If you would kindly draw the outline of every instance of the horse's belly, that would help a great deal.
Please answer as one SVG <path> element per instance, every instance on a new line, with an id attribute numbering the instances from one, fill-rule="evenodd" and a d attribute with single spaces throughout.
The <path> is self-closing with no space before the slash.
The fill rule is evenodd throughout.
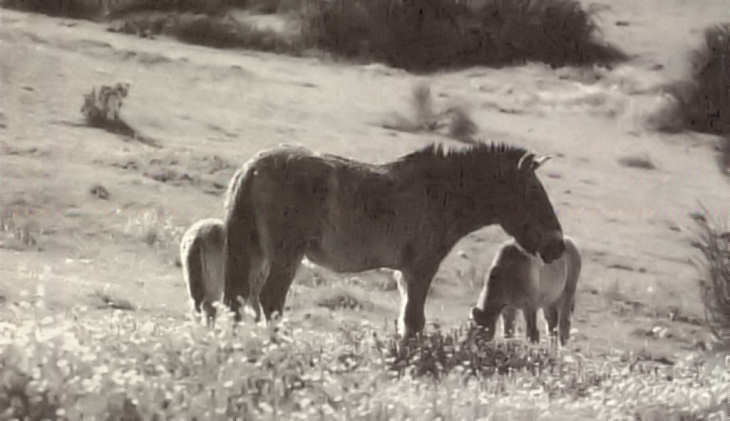
<path id="1" fill-rule="evenodd" d="M 307 257 L 314 262 L 339 272 L 357 272 L 382 267 L 393 267 L 395 263 L 393 258 L 396 254 L 395 249 L 389 242 L 387 237 L 365 233 L 357 229 L 351 229 L 346 233 L 342 229 L 339 233 L 332 230 L 323 230 L 321 237 L 316 242 L 310 243 L 306 251 Z"/>
<path id="2" fill-rule="evenodd" d="M 567 269 L 565 259 L 560 259 L 552 263 L 540 267 L 538 271 L 539 275 L 537 279 L 538 284 L 537 288 L 538 294 L 538 300 L 541 305 L 548 305 L 554 303 L 562 296 L 566 283 Z"/>

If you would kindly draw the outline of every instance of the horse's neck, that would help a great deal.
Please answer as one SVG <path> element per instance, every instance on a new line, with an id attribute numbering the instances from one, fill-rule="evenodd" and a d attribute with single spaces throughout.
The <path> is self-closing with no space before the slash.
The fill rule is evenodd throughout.
<path id="1" fill-rule="evenodd" d="M 429 191 L 433 199 L 432 207 L 438 214 L 439 219 L 444 225 L 448 236 L 454 243 L 464 236 L 485 226 L 500 223 L 501 218 L 497 215 L 497 209 L 502 208 L 501 204 L 496 202 L 502 199 L 502 195 L 497 194 L 496 186 L 488 186 L 474 181 L 472 173 L 478 170 L 467 167 L 462 167 L 441 159 L 389 164 L 385 165 L 394 177 L 410 189 L 414 188 Z"/>

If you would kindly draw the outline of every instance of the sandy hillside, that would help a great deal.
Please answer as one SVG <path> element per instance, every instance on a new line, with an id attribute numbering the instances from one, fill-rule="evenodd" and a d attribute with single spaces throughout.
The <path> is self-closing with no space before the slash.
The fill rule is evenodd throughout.
<path id="1" fill-rule="evenodd" d="M 665 102 L 657 87 L 685 73 L 687 56 L 706 24 L 730 19 L 730 10 L 722 0 L 705 0 L 698 4 L 679 0 L 635 2 L 627 0 L 604 6 L 594 4 L 605 36 L 637 58 L 613 69 L 550 69 L 538 64 L 506 69 L 475 68 L 429 76 L 416 76 L 380 65 L 354 65 L 244 51 L 220 51 L 162 39 L 150 40 L 110 33 L 99 24 L 0 10 L 0 211 L 4 227 L 0 234 L 0 306 L 9 309 L 25 289 L 33 293 L 42 285 L 51 304 L 60 310 L 79 303 L 100 305 L 109 300 L 128 300 L 137 310 L 183 317 L 189 306 L 176 257 L 179 234 L 198 218 L 222 215 L 222 193 L 233 171 L 256 151 L 282 143 L 300 143 L 317 150 L 373 162 L 385 162 L 442 137 L 432 134 L 410 134 L 382 128 L 393 112 L 408 113 L 411 88 L 418 82 L 429 82 L 438 108 L 458 103 L 468 107 L 484 138 L 520 144 L 555 157 L 540 173 L 567 234 L 577 239 L 585 259 L 576 312 L 576 346 L 654 347 L 668 352 L 691 348 L 706 335 L 696 321 L 702 317 L 690 242 L 693 226 L 689 213 L 698 210 L 700 201 L 713 213 L 727 218 L 730 186 L 714 162 L 713 137 L 694 133 L 658 134 L 644 124 L 648 116 Z M 464 321 L 498 243 L 506 236 L 494 226 L 474 233 L 459 243 L 438 274 L 427 312 L 428 320 L 452 324 Z M 395 317 L 399 294 L 369 286 L 387 281 L 387 272 L 338 277 L 316 268 L 302 270 L 290 299 L 294 317 L 328 311 L 310 303 L 345 287 L 366 303 L 350 316 L 380 320 Z M 85 126 L 80 111 L 82 96 L 94 85 L 128 81 L 133 86 L 121 112 L 126 120 L 161 146 L 155 147 Z M 629 168 L 619 163 L 622 157 L 648 157 L 656 169 Z M 657 326 L 667 326 L 670 336 L 656 339 L 643 333 Z M 109 198 L 100 199 L 89 192 L 98 183 L 108 190 Z M 316 288 L 315 276 L 327 286 Z"/>

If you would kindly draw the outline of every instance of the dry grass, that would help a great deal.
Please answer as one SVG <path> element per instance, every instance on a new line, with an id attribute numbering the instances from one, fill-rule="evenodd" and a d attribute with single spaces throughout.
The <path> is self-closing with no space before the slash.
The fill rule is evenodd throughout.
<path id="1" fill-rule="evenodd" d="M 274 327 L 253 326 L 233 327 L 228 312 L 222 311 L 213 330 L 194 322 L 154 316 L 144 312 L 102 311 L 74 308 L 65 313 L 48 315 L 27 311 L 0 325 L 0 412 L 8 419 L 303 419 L 338 420 L 438 419 L 449 420 L 480 419 L 534 420 L 621 419 L 714 419 L 722 415 L 730 388 L 727 366 L 710 366 L 697 355 L 675 362 L 657 362 L 653 355 L 616 352 L 600 355 L 564 350 L 558 354 L 541 345 L 531 346 L 518 341 L 490 343 L 466 326 L 450 332 L 432 331 L 405 343 L 367 323 L 339 321 L 339 328 L 318 332 L 287 318 Z M 25 308 L 39 308 L 35 302 L 25 302 Z"/>
<path id="2" fill-rule="evenodd" d="M 20 217 L 16 214 L 12 212 L 5 211 L 0 216 L 0 248 L 4 248 L 18 250 L 28 250 L 38 247 L 38 240 L 39 230 L 36 222 L 31 219 Z"/>
<path id="3" fill-rule="evenodd" d="M 463 105 L 454 105 L 438 110 L 434 104 L 433 98 L 429 84 L 421 83 L 415 85 L 412 91 L 410 102 L 410 112 L 406 115 L 396 112 L 392 113 L 381 126 L 385 128 L 412 133 L 425 132 L 440 132 L 456 140 L 466 143 L 476 143 L 474 136 L 478 133 L 478 127 L 467 110 Z"/>
<path id="4" fill-rule="evenodd" d="M 636 168 L 646 170 L 651 170 L 656 169 L 656 166 L 648 155 L 644 154 L 645 155 L 630 155 L 624 156 L 619 158 L 618 161 L 621 165 L 632 168 Z"/>
<path id="5" fill-rule="evenodd" d="M 92 293 L 90 298 L 95 302 L 95 307 L 101 309 L 123 310 L 130 311 L 135 310 L 135 306 L 127 299 L 116 296 L 110 293 L 107 287 L 103 290 L 97 290 Z"/>
<path id="6" fill-rule="evenodd" d="M 699 231 L 693 244 L 702 253 L 702 260 L 698 263 L 702 271 L 701 286 L 708 324 L 713 331 L 721 340 L 730 346 L 730 232 L 725 225 L 714 223 L 705 210 L 702 214 L 698 214 L 695 218 Z"/>

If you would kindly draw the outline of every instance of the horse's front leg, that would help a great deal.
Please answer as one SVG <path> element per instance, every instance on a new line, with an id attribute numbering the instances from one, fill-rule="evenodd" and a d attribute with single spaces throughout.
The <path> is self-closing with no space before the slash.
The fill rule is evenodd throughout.
<path id="1" fill-rule="evenodd" d="M 503 321 L 504 325 L 504 335 L 505 339 L 509 339 L 514 337 L 515 331 L 515 323 L 517 312 L 517 308 L 512 306 L 508 306 L 503 309 L 502 314 Z"/>
<path id="2" fill-rule="evenodd" d="M 526 329 L 527 337 L 531 343 L 539 343 L 539 331 L 537 325 L 537 313 L 536 309 L 528 308 L 523 309 L 523 313 L 526 323 Z"/>
<path id="3" fill-rule="evenodd" d="M 424 307 L 432 279 L 436 272 L 437 267 L 433 268 L 430 267 L 426 269 L 410 270 L 402 270 L 402 276 L 397 278 L 398 286 L 401 296 L 401 309 L 399 317 L 398 329 L 400 334 L 405 338 L 410 337 L 423 330 L 425 323 L 425 318 Z"/>
<path id="4" fill-rule="evenodd" d="M 574 310 L 575 300 L 574 293 L 572 294 L 568 294 L 564 296 L 560 305 L 561 307 L 559 313 L 559 333 L 560 343 L 562 346 L 566 345 L 570 337 L 571 321 L 572 314 Z"/>

